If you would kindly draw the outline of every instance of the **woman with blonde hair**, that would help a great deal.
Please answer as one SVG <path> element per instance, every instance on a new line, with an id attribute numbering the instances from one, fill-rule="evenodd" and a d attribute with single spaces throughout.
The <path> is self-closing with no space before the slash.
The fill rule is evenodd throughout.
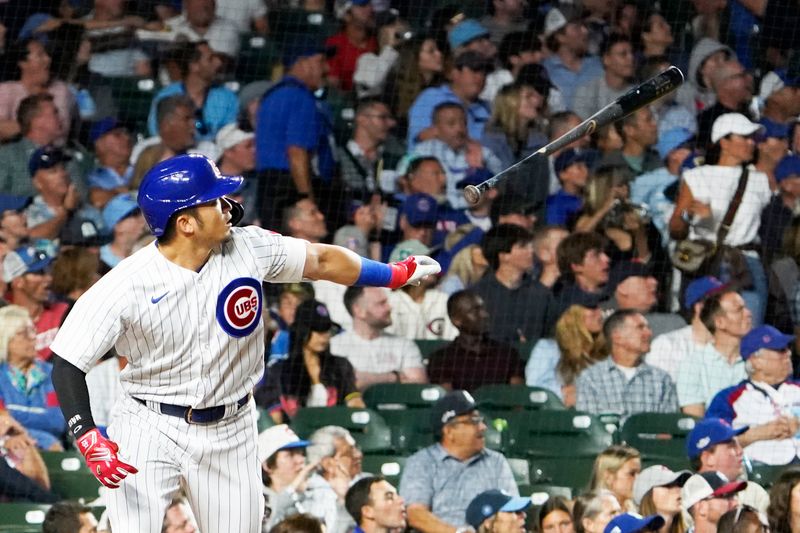
<path id="1" fill-rule="evenodd" d="M 470 288 L 481 279 L 488 267 L 488 263 L 484 256 L 480 246 L 476 243 L 465 247 L 455 254 L 446 275 L 437 288 L 449 295 L 453 294 L 458 291 Z"/>
<path id="2" fill-rule="evenodd" d="M 640 453 L 636 449 L 624 444 L 610 446 L 595 458 L 590 486 L 590 490 L 595 491 L 603 489 L 610 491 L 615 497 L 625 512 L 636 512 L 636 506 L 633 500 L 633 487 L 636 479 L 641 470 L 641 464 Z"/>
<path id="3" fill-rule="evenodd" d="M 550 389 L 562 399 L 567 407 L 574 407 L 576 400 L 575 381 L 580 372 L 606 357 L 607 353 L 606 343 L 602 334 L 602 314 L 600 308 L 572 305 L 562 315 L 556 323 L 555 339 L 540 339 L 535 345 L 527 362 L 525 375 L 527 385 Z"/>

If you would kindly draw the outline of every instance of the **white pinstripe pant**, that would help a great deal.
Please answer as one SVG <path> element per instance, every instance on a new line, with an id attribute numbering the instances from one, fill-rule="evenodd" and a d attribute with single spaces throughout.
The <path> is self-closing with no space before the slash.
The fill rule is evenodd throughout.
<path id="1" fill-rule="evenodd" d="M 264 508 L 260 470 L 257 458 L 257 436 L 255 406 L 252 399 L 234 415 L 213 424 L 187 424 L 183 419 L 158 413 L 125 395 L 116 407 L 108 431 L 109 437 L 119 445 L 122 460 L 135 466 L 140 472 L 128 476 L 117 489 L 107 491 L 107 508 L 114 533 L 159 533 L 167 506 L 179 487 L 184 485 L 201 533 L 260 532 Z"/>

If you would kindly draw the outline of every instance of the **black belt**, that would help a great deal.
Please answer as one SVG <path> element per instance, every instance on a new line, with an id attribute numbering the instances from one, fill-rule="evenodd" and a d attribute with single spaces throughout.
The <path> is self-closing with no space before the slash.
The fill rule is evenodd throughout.
<path id="1" fill-rule="evenodd" d="M 162 403 L 157 403 L 162 414 L 178 417 L 183 419 L 188 423 L 206 424 L 216 422 L 220 420 L 225 416 L 226 406 L 224 405 L 199 409 L 195 409 L 191 407 Z M 236 402 L 237 410 L 247 404 L 250 398 L 249 393 Z M 147 405 L 146 401 L 138 398 L 133 398 L 142 405 Z"/>

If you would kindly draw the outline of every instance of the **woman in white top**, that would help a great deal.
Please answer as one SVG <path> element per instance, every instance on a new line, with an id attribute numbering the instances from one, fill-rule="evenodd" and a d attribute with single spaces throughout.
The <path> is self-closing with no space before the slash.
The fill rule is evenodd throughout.
<path id="1" fill-rule="evenodd" d="M 690 238 L 716 242 L 718 230 L 733 198 L 744 166 L 753 159 L 755 148 L 754 136 L 764 128 L 738 113 L 727 113 L 717 118 L 713 124 L 711 135 L 712 146 L 707 157 L 708 164 L 684 171 L 675 210 L 670 221 L 670 235 L 675 239 Z M 772 195 L 767 175 L 749 165 L 749 177 L 741 202 L 723 244 L 741 250 L 751 277 L 753 281 L 740 292 L 752 314 L 754 327 L 762 323 L 766 307 L 767 293 L 766 275 L 757 250 L 761 213 L 770 200 Z M 738 281 L 728 272 L 714 273 L 724 282 Z"/>

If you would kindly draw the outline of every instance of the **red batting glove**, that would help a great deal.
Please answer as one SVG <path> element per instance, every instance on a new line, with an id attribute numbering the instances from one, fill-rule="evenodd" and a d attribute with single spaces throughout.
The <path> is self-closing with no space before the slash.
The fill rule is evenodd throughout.
<path id="1" fill-rule="evenodd" d="M 119 484 L 127 475 L 138 473 L 136 468 L 121 461 L 117 455 L 119 449 L 118 445 L 102 436 L 98 429 L 94 428 L 83 435 L 77 440 L 79 450 L 83 455 L 89 468 L 98 480 L 108 488 L 118 488 Z"/>
<path id="2" fill-rule="evenodd" d="M 419 285 L 421 279 L 429 275 L 437 275 L 441 270 L 439 263 L 432 259 L 426 256 L 409 256 L 405 260 L 388 264 L 392 270 L 392 276 L 388 288 L 395 289 L 405 285 Z"/>

